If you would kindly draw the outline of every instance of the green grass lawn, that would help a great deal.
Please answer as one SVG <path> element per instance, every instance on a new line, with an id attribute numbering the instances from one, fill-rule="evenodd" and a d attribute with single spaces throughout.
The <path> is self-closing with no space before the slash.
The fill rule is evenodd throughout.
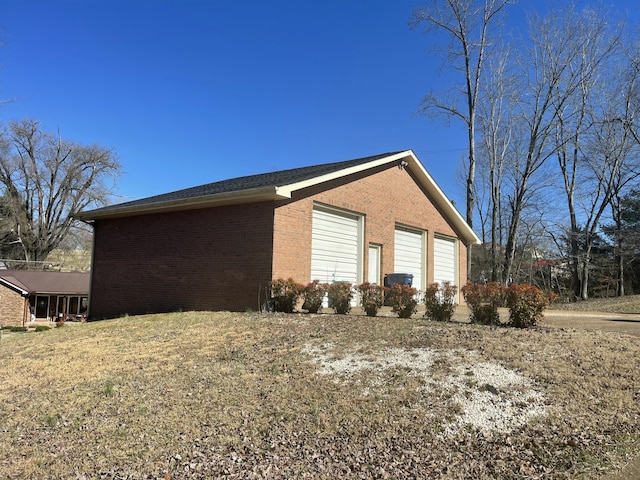
<path id="1" fill-rule="evenodd" d="M 67 326 L 44 332 L 7 335 L 0 342 L 0 421 L 0 478 L 272 478 L 597 478 L 618 468 L 638 448 L 640 420 L 640 337 L 614 333 L 543 328 L 526 331 L 391 317 L 213 313 L 203 312 L 143 316 Z"/>

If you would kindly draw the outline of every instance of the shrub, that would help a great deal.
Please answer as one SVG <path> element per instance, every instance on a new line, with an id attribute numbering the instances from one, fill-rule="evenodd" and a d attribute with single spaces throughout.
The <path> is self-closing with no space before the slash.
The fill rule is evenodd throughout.
<path id="1" fill-rule="evenodd" d="M 16 333 L 23 332 L 27 332 L 28 330 L 28 328 L 27 327 L 17 326 L 11 326 L 10 328 L 9 326 L 9 331 L 12 332 Z"/>
<path id="2" fill-rule="evenodd" d="M 477 284 L 470 282 L 462 287 L 462 292 L 466 302 L 470 310 L 470 319 L 471 323 L 487 325 L 500 325 L 500 320 L 498 308 L 504 304 L 505 288 L 497 282 L 493 282 L 486 284 Z"/>
<path id="3" fill-rule="evenodd" d="M 440 321 L 450 321 L 455 311 L 456 305 L 455 298 L 457 291 L 457 287 L 446 280 L 441 286 L 437 283 L 433 283 L 425 290 L 424 301 L 426 309 L 424 316 L 433 320 Z"/>
<path id="4" fill-rule="evenodd" d="M 46 325 L 37 325 L 35 328 L 35 332 L 38 332 L 50 330 L 50 327 Z"/>
<path id="5" fill-rule="evenodd" d="M 329 286 L 327 283 L 320 283 L 319 280 L 314 280 L 305 287 L 302 292 L 302 296 L 304 300 L 303 307 L 301 307 L 311 313 L 317 313 L 321 310 L 324 297 L 328 290 Z"/>
<path id="6" fill-rule="evenodd" d="M 418 292 L 416 289 L 407 285 L 399 284 L 393 284 L 389 293 L 390 303 L 393 312 L 397 313 L 400 318 L 410 318 L 417 310 L 418 301 L 416 297 Z"/>
<path id="7" fill-rule="evenodd" d="M 351 300 L 353 296 L 352 284 L 347 282 L 332 283 L 328 289 L 328 298 L 329 306 L 332 307 L 337 314 L 346 314 L 350 312 L 351 308 Z"/>
<path id="8" fill-rule="evenodd" d="M 274 311 L 278 312 L 291 313 L 293 312 L 304 287 L 300 284 L 295 282 L 292 278 L 286 279 L 288 280 L 280 279 L 271 282 L 271 294 L 274 301 Z"/>
<path id="9" fill-rule="evenodd" d="M 537 287 L 525 284 L 513 284 L 507 290 L 506 299 L 510 314 L 509 321 L 509 325 L 518 328 L 528 328 L 536 326 L 543 318 L 543 312 L 549 303 L 549 298 Z"/>
<path id="10" fill-rule="evenodd" d="M 375 317 L 379 309 L 383 306 L 385 294 L 389 289 L 385 287 L 374 284 L 370 284 L 369 282 L 365 282 L 355 287 L 360 294 L 360 303 L 367 316 Z"/>

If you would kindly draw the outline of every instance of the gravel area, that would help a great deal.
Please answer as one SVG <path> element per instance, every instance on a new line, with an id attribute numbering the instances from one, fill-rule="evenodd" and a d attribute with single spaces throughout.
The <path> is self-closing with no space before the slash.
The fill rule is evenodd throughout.
<path id="1" fill-rule="evenodd" d="M 434 391 L 451 393 L 448 400 L 452 411 L 457 413 L 444 428 L 443 435 L 454 436 L 469 425 L 486 434 L 493 432 L 508 433 L 525 424 L 531 419 L 545 414 L 544 390 L 516 371 L 504 367 L 498 363 L 482 361 L 475 352 L 454 350 L 440 351 L 425 348 L 408 350 L 393 348 L 380 351 L 373 354 L 363 354 L 356 351 L 337 356 L 333 352 L 335 345 L 331 344 L 312 345 L 307 343 L 303 350 L 318 366 L 317 372 L 324 375 L 334 375 L 337 382 L 347 383 L 352 382 L 362 389 L 362 395 L 370 395 L 373 390 L 384 390 L 383 373 L 399 367 L 412 375 L 424 378 L 424 395 Z M 443 361 L 450 366 L 450 372 L 439 382 L 433 376 L 434 364 Z M 354 380 L 354 374 L 367 370 L 369 382 L 364 386 Z"/>

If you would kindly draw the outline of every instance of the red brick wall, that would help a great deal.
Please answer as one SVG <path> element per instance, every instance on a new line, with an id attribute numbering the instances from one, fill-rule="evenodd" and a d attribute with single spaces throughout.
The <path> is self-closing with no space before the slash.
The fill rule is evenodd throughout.
<path id="1" fill-rule="evenodd" d="M 367 278 L 367 247 L 370 242 L 382 245 L 382 273 L 392 273 L 394 264 L 394 235 L 396 223 L 427 231 L 427 283 L 433 282 L 433 256 L 434 234 L 458 237 L 455 231 L 412 177 L 408 170 L 402 170 L 395 166 L 377 168 L 374 175 L 357 174 L 350 177 L 297 192 L 292 200 L 277 204 L 274 223 L 274 245 L 273 274 L 274 278 L 291 276 L 302 284 L 310 281 L 311 259 L 311 227 L 313 203 L 317 202 L 348 210 L 365 215 L 364 262 L 364 278 Z M 458 286 L 466 284 L 466 246 L 458 241 Z"/>
<path id="2" fill-rule="evenodd" d="M 258 309 L 258 290 L 272 278 L 271 261 L 273 230 L 273 202 L 259 203 L 101 220 L 95 222 L 95 239 L 89 314 L 91 319 L 108 318 L 116 316 L 184 310 L 233 310 Z"/>
<path id="3" fill-rule="evenodd" d="M 25 303 L 26 299 L 17 292 L 9 288 L 2 286 L 0 289 L 0 325 L 7 326 L 24 326 L 23 324 L 25 309 Z M 28 322 L 31 319 L 27 318 Z"/>

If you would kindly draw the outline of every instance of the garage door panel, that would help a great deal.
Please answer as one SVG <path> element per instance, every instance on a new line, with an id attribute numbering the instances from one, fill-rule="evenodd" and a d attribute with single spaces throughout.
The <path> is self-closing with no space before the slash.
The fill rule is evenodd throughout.
<path id="1" fill-rule="evenodd" d="M 319 280 L 323 282 L 346 281 L 353 283 L 358 283 L 358 278 L 360 255 L 360 234 L 359 217 L 346 213 L 315 208 L 313 211 L 311 267 L 311 280 Z"/>
<path id="2" fill-rule="evenodd" d="M 400 228 L 395 229 L 394 246 L 394 273 L 398 273 L 413 274 L 413 280 L 412 286 L 419 290 L 423 289 L 422 281 L 424 265 L 423 238 L 423 233 L 418 231 L 407 230 Z"/>
<path id="3" fill-rule="evenodd" d="M 434 237 L 434 282 L 441 283 L 446 280 L 456 285 L 457 281 L 456 275 L 457 269 L 456 241 L 452 239 L 438 237 Z"/>

